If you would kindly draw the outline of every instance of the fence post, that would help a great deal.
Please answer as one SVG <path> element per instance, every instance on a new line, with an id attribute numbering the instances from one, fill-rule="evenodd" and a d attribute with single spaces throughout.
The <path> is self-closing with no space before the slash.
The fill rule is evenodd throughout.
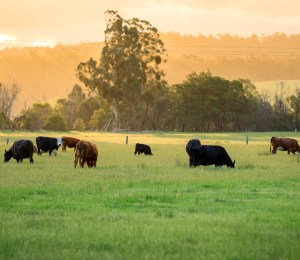
<path id="1" fill-rule="evenodd" d="M 128 136 L 126 136 L 126 144 L 128 144 Z"/>
<path id="2" fill-rule="evenodd" d="M 248 142 L 249 140 L 248 135 L 246 135 L 246 143 L 248 146 Z"/>

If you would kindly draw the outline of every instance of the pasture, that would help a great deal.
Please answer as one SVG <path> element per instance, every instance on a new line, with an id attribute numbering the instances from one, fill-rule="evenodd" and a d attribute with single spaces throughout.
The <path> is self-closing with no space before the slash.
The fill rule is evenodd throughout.
<path id="1" fill-rule="evenodd" d="M 10 148 L 14 140 L 23 138 L 32 140 L 35 144 L 35 137 L 40 135 L 58 137 L 66 135 L 91 141 L 98 145 L 99 155 L 96 168 L 73 168 L 74 155 L 72 149 L 67 148 L 67 152 L 62 153 L 60 148 L 57 156 L 45 154 L 38 156 L 34 153 L 34 164 L 30 164 L 27 158 L 20 165 L 13 159 L 7 163 L 0 162 L 0 259 L 299 259 L 300 253 L 300 164 L 296 155 L 279 152 L 275 155 L 269 154 L 271 136 L 296 138 L 300 142 L 299 133 L 249 133 L 249 145 L 245 144 L 245 133 L 93 133 L 70 132 L 66 133 L 40 132 L 0 132 L 0 151 L 3 157 L 4 149 Z M 189 168 L 185 146 L 188 140 L 196 137 L 204 144 L 216 144 L 224 146 L 231 158 L 236 161 L 236 168 L 205 166 Z M 154 156 L 133 155 L 135 142 L 145 143 L 151 146 Z M 129 143 L 125 144 L 126 134 L 129 138 Z M 9 145 L 5 143 L 9 136 Z"/>

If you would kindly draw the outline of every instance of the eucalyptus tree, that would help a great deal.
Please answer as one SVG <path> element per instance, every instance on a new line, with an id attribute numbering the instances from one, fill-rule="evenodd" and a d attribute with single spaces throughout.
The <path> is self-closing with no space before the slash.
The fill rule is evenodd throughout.
<path id="1" fill-rule="evenodd" d="M 100 61 L 98 62 L 92 59 L 84 63 L 80 63 L 77 68 L 77 77 L 92 91 L 97 91 L 99 95 L 103 96 L 110 105 L 114 119 L 114 127 L 118 130 L 121 126 L 127 128 L 136 128 L 135 122 L 140 120 L 148 116 L 147 103 L 148 95 L 153 85 L 166 89 L 165 73 L 159 66 L 165 61 L 166 51 L 157 29 L 147 21 L 134 18 L 127 20 L 123 18 L 115 11 L 105 11 L 106 19 L 105 44 L 102 50 Z"/>

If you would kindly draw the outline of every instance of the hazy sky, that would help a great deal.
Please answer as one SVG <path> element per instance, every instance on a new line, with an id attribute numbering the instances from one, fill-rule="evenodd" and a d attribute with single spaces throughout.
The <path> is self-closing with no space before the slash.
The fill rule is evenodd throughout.
<path id="1" fill-rule="evenodd" d="M 221 34 L 228 33 L 243 36 L 248 36 L 252 34 L 272 34 L 276 32 L 283 32 L 287 34 L 300 34 L 300 0 L 294 0 L 181 0 L 80 0 L 0 0 L 0 48 L 7 46 L 31 46 L 46 43 L 51 45 L 58 42 L 65 43 L 90 42 L 103 41 L 105 26 L 104 11 L 109 10 L 116 10 L 125 19 L 137 18 L 147 20 L 161 32 L 178 32 L 182 34 L 191 34 L 195 35 L 202 34 Z"/>

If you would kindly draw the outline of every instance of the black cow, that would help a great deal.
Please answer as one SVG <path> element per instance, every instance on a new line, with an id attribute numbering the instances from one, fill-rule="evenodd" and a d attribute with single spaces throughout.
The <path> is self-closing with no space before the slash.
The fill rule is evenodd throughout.
<path id="1" fill-rule="evenodd" d="M 191 147 L 190 154 L 190 158 L 191 162 L 194 167 L 201 165 L 206 166 L 215 164 L 216 168 L 218 166 L 227 165 L 227 167 L 231 167 L 234 168 L 235 166 L 235 161 L 232 161 L 225 149 L 221 146 L 213 145 L 203 145 L 199 146 L 195 146 Z"/>
<path id="2" fill-rule="evenodd" d="M 40 155 L 44 152 L 48 152 L 49 150 L 49 155 L 51 155 L 52 151 L 56 156 L 57 154 L 58 147 L 61 146 L 61 138 L 56 138 L 39 136 L 39 137 L 36 138 L 36 142 L 38 151 L 38 155 Z"/>
<path id="3" fill-rule="evenodd" d="M 190 151 L 193 146 L 197 146 L 201 145 L 201 144 L 200 140 L 196 139 L 191 139 L 191 141 L 190 139 L 186 145 L 186 151 L 189 156 L 189 164 L 190 168 L 192 166 L 191 162 Z"/>
<path id="4" fill-rule="evenodd" d="M 141 144 L 137 143 L 135 147 L 135 151 L 134 154 L 139 153 L 137 154 L 144 153 L 146 155 L 153 155 L 151 151 L 151 150 L 150 146 L 149 146 L 145 144 Z"/>
<path id="5" fill-rule="evenodd" d="M 15 141 L 11 148 L 7 151 L 5 149 L 4 158 L 4 162 L 7 162 L 12 158 L 16 159 L 18 163 L 23 161 L 23 159 L 28 158 L 30 159 L 30 163 L 33 163 L 33 145 L 32 141 L 28 140 L 20 139 L 22 140 Z"/>

